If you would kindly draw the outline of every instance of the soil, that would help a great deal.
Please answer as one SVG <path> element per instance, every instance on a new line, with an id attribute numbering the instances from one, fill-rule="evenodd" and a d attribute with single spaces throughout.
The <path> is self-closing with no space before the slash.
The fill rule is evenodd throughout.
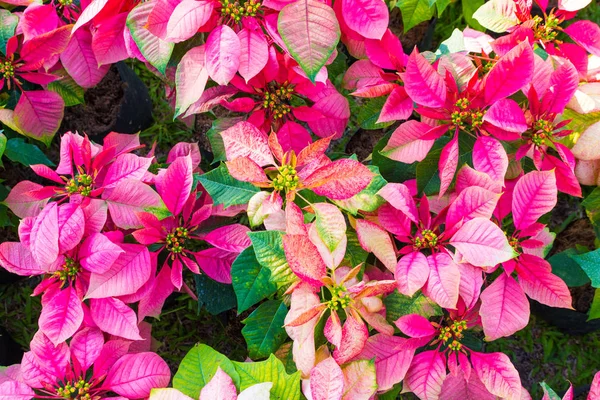
<path id="1" fill-rule="evenodd" d="M 384 130 L 367 130 L 359 129 L 352 137 L 349 141 L 346 147 L 347 153 L 357 155 L 359 160 L 364 160 L 371 155 L 372 152 L 377 143 L 385 136 Z"/>
<path id="2" fill-rule="evenodd" d="M 111 131 L 116 122 L 127 85 L 121 78 L 115 65 L 113 65 L 107 74 L 99 84 L 95 87 L 87 90 L 84 96 L 86 103 L 66 108 L 64 118 L 59 132 L 76 131 L 80 133 L 86 133 L 91 137 L 97 137 L 105 134 Z"/>

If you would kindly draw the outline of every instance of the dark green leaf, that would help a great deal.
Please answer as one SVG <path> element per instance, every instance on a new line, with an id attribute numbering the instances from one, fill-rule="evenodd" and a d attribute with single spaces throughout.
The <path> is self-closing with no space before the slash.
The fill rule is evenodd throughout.
<path id="1" fill-rule="evenodd" d="M 63 99 L 67 107 L 85 103 L 84 94 L 85 92 L 83 88 L 76 83 L 69 75 L 65 74 L 66 75 L 59 80 L 52 82 L 48 85 L 48 90 L 53 91 L 59 94 Z"/>
<path id="2" fill-rule="evenodd" d="M 237 299 L 238 314 L 246 310 L 255 304 L 276 292 L 277 287 L 270 279 L 271 274 L 269 269 L 261 265 L 257 260 L 255 255 L 254 248 L 251 246 L 241 252 L 234 262 L 231 269 L 232 283 Z"/>
<path id="3" fill-rule="evenodd" d="M 205 188 L 213 200 L 215 205 L 222 205 L 226 207 L 245 204 L 249 201 L 252 196 L 260 190 L 256 187 L 248 182 L 242 182 L 235 179 L 230 175 L 225 164 L 221 164 L 219 167 L 203 175 L 199 178 Z"/>
<path id="4" fill-rule="evenodd" d="M 341 264 L 353 267 L 357 266 L 365 262 L 369 254 L 368 252 L 363 249 L 358 240 L 357 234 L 354 232 L 347 232 L 347 238 L 346 253 L 344 258 Z"/>
<path id="5" fill-rule="evenodd" d="M 390 133 L 380 140 L 374 148 L 372 155 L 372 159 L 373 165 L 377 166 L 383 178 L 388 182 L 395 182 L 400 183 L 415 178 L 417 163 L 409 164 L 399 162 L 384 156 L 380 152 L 387 144 L 392 133 Z"/>
<path id="6" fill-rule="evenodd" d="M 267 358 L 270 354 L 275 352 L 285 340 L 287 336 L 284 326 L 284 321 L 288 311 L 287 307 L 279 300 L 271 300 L 263 303 L 243 321 L 245 325 L 242 332 L 247 344 L 250 358 L 255 359 Z"/>
<path id="7" fill-rule="evenodd" d="M 590 281 L 589 277 L 587 275 L 579 265 L 571 256 L 577 254 L 576 249 L 569 249 L 569 250 L 552 255 L 548 260 L 552 267 L 552 273 L 559 277 L 570 287 L 575 287 L 584 285 Z"/>
<path id="8" fill-rule="evenodd" d="M 198 297 L 198 304 L 199 310 L 203 305 L 211 314 L 215 315 L 233 308 L 236 306 L 236 297 L 232 286 L 215 281 L 203 274 L 201 275 L 195 275 L 196 285 L 196 289 Z"/>
<path id="9" fill-rule="evenodd" d="M 360 107 L 360 109 L 357 120 L 358 123 L 361 128 L 367 130 L 372 130 L 381 129 L 389 126 L 393 124 L 393 121 L 389 122 L 381 123 L 377 123 L 380 114 L 383 106 L 386 100 L 386 97 L 378 97 L 373 99 L 368 100 L 365 104 Z"/>
<path id="10" fill-rule="evenodd" d="M 600 249 L 598 249 L 587 253 L 575 255 L 572 255 L 571 258 L 575 260 L 586 273 L 590 279 L 592 286 L 597 288 L 600 287 Z"/>
<path id="11" fill-rule="evenodd" d="M 26 166 L 37 164 L 43 164 L 49 166 L 54 166 L 54 165 L 37 146 L 27 143 L 21 138 L 8 139 L 4 154 L 9 159 L 14 162 L 18 162 Z"/>
<path id="12" fill-rule="evenodd" d="M 404 295 L 396 290 L 382 300 L 386 307 L 386 319 L 392 323 L 402 316 L 410 314 L 418 314 L 426 317 L 442 315 L 442 311 L 439 306 L 420 292 L 416 293 L 412 298 Z"/>
<path id="13" fill-rule="evenodd" d="M 439 162 L 441 155 L 442 149 L 432 149 L 425 158 L 417 165 L 416 170 L 417 186 L 419 194 L 426 193 L 428 196 L 439 192 L 441 182 L 439 175 Z"/>
<path id="14" fill-rule="evenodd" d="M 212 164 L 220 161 L 226 161 L 226 155 L 222 137 L 220 133 L 225 130 L 239 122 L 245 119 L 242 117 L 233 117 L 231 118 L 222 118 L 214 120 L 210 129 L 206 133 L 207 137 L 208 137 L 213 155 Z"/>

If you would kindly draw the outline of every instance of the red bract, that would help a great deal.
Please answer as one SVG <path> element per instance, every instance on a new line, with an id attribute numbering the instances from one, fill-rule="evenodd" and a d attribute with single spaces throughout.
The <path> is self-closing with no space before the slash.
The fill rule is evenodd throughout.
<path id="1" fill-rule="evenodd" d="M 67 346 L 66 342 L 55 347 L 42 332 L 37 332 L 31 344 L 31 351 L 25 353 L 18 372 L 10 379 L 4 380 L 0 387 L 2 395 L 20 399 L 37 397 L 52 399 L 78 398 L 85 399 L 105 398 L 112 393 L 128 398 L 141 398 L 149 396 L 151 389 L 168 386 L 170 378 L 170 371 L 166 362 L 153 352 L 128 353 L 131 342 L 120 340 L 105 341 L 101 331 L 96 328 L 91 327 L 83 329 L 76 334 Z"/>

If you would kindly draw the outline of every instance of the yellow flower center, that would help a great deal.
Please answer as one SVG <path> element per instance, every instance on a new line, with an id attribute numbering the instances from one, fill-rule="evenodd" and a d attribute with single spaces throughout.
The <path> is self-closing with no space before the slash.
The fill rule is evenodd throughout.
<path id="1" fill-rule="evenodd" d="M 291 108 L 289 104 L 290 101 L 294 92 L 294 88 L 287 81 L 280 85 L 271 85 L 270 89 L 264 92 L 263 107 L 272 113 L 274 119 L 280 119 L 291 112 Z"/>
<path id="2" fill-rule="evenodd" d="M 185 244 L 188 238 L 189 238 L 189 234 L 187 229 L 182 227 L 176 227 L 171 233 L 167 234 L 166 241 L 166 247 L 171 253 L 176 254 L 182 253 L 185 248 Z"/>
<path id="3" fill-rule="evenodd" d="M 459 342 L 464 338 L 464 333 L 467 329 L 467 322 L 463 320 L 464 321 L 453 321 L 451 325 L 440 328 L 440 332 L 437 339 L 441 341 L 445 344 L 447 344 L 450 349 L 454 351 L 460 351 L 463 345 Z"/>
<path id="4" fill-rule="evenodd" d="M 13 77 L 14 77 L 14 73 L 15 69 L 14 66 L 11 61 L 6 60 L 5 62 L 1 63 L 0 64 L 0 74 L 2 74 L 5 79 L 9 79 Z"/>
<path id="5" fill-rule="evenodd" d="M 65 187 L 69 195 L 74 194 L 79 194 L 83 196 L 88 196 L 91 194 L 93 179 L 90 175 L 86 174 L 79 174 L 73 178 L 68 181 Z"/>
<path id="6" fill-rule="evenodd" d="M 221 0 L 221 15 L 224 17 L 230 17 L 235 23 L 240 22 L 242 17 L 255 17 L 260 8 L 261 3 L 255 0 L 250 0 L 243 2 L 236 1 L 231 3 L 230 0 Z"/>
<path id="7" fill-rule="evenodd" d="M 352 300 L 350 296 L 346 294 L 346 288 L 341 285 L 339 286 L 335 286 L 329 289 L 331 293 L 332 298 L 326 303 L 328 308 L 333 311 L 336 311 L 340 309 L 345 309 L 350 305 Z"/>
<path id="8" fill-rule="evenodd" d="M 57 395 L 61 397 L 66 400 L 91 400 L 92 398 L 89 392 L 90 388 L 90 384 L 86 382 L 82 379 L 77 380 L 79 381 L 68 382 L 64 384 L 64 386 L 57 388 Z"/>
<path id="9" fill-rule="evenodd" d="M 289 165 L 285 165 L 279 168 L 279 173 L 273 180 L 273 188 L 277 191 L 289 191 L 294 190 L 298 187 L 299 179 L 297 172 L 293 166 Z"/>
<path id="10" fill-rule="evenodd" d="M 73 259 L 66 257 L 65 262 L 58 271 L 54 272 L 54 276 L 61 281 L 65 282 L 77 276 L 81 269 L 80 265 Z"/>
<path id="11" fill-rule="evenodd" d="M 557 28 L 562 21 L 553 14 L 549 14 L 545 21 L 540 16 L 536 16 L 533 18 L 534 24 L 534 38 L 541 41 L 545 42 L 554 41 L 558 34 Z"/>
<path id="12" fill-rule="evenodd" d="M 431 249 L 436 247 L 438 243 L 438 237 L 433 231 L 429 230 L 423 230 L 420 236 L 415 237 L 413 240 L 413 247 L 417 250 L 425 248 L 429 248 Z"/>

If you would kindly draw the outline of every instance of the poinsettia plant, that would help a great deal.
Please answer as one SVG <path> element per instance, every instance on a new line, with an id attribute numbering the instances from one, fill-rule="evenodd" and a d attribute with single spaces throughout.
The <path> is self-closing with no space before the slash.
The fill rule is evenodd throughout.
<path id="1" fill-rule="evenodd" d="M 390 24 L 390 9 L 383 0 L 244 0 L 61 1 L 44 4 L 9 0 L 17 8 L 0 10 L 1 89 L 16 92 L 12 106 L 0 110 L 0 120 L 12 130 L 49 143 L 60 124 L 65 86 L 88 88 L 98 84 L 113 62 L 136 57 L 162 78 L 175 117 L 188 122 L 198 114 L 211 113 L 210 149 L 181 141 L 166 152 L 144 150 L 138 136 L 112 132 L 97 144 L 83 132 L 67 132 L 61 136 L 59 164 L 30 163 L 39 180 L 16 182 L 3 202 L 19 219 L 18 240 L 0 243 L 0 266 L 14 274 L 39 277 L 33 294 L 42 298 L 39 329 L 21 363 L 0 372 L 0 398 L 125 399 L 281 399 L 346 400 L 395 399 L 401 390 L 424 400 L 471 398 L 530 399 L 509 356 L 486 350 L 485 344 L 528 328 L 531 301 L 572 311 L 571 274 L 551 263 L 556 225 L 550 218 L 561 198 L 585 198 L 581 204 L 596 228 L 600 220 L 599 180 L 600 154 L 598 26 L 589 21 L 569 22 L 589 1 L 559 1 L 556 9 L 541 1 L 492 0 L 464 19 L 503 36 L 468 29 L 457 30 L 435 51 L 406 49 Z M 151 318 L 159 318 L 172 293 L 183 292 L 215 314 L 232 309 L 246 315 L 241 333 L 248 346 L 248 362 L 233 361 L 202 343 L 190 350 L 172 379 L 152 340 Z M 600 288 L 598 250 L 577 247 L 563 254 L 579 269 L 578 281 Z M 339 151 L 359 126 L 364 131 L 382 129 L 384 136 L 366 158 Z M 432 1 L 410 7 L 399 1 L 405 28 L 443 12 L 449 2 Z M 589 399 L 598 397 L 600 375 L 595 375 Z M 599 299 L 590 308 L 589 319 L 600 318 Z M 544 400 L 559 397 L 543 383 Z M 203 160 L 201 150 L 212 150 L 213 160 Z M 8 145 L 5 136 L 0 136 L 0 155 Z M 575 396 L 570 388 L 563 399 Z"/>

